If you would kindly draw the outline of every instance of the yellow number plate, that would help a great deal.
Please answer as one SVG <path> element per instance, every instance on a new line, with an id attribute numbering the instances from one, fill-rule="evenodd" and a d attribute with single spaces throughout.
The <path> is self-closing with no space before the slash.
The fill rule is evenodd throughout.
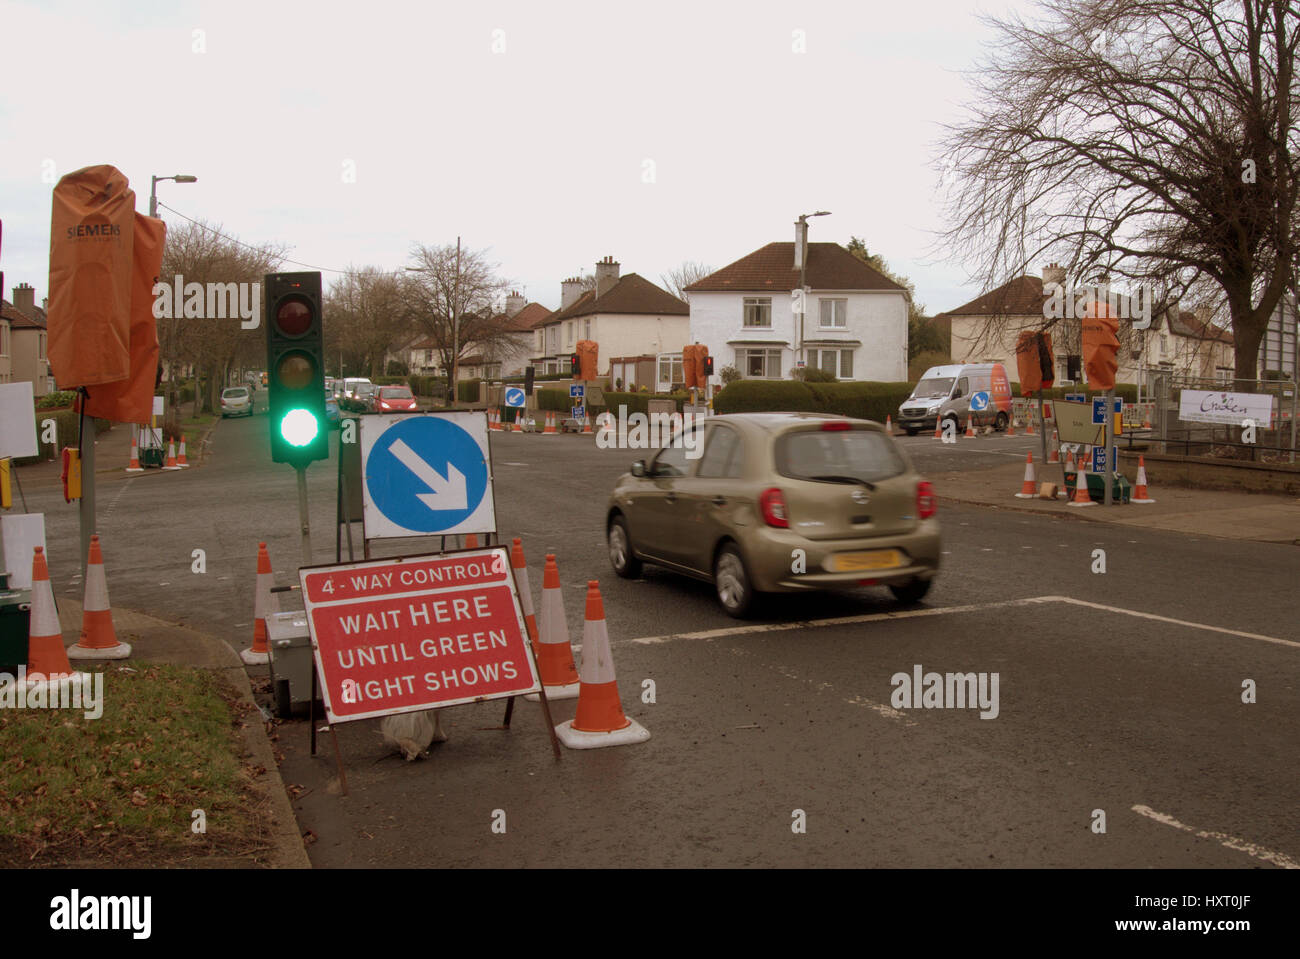
<path id="1" fill-rule="evenodd" d="M 904 565 L 903 556 L 897 549 L 882 550 L 836 554 L 833 558 L 833 572 L 843 572 L 890 569 Z"/>

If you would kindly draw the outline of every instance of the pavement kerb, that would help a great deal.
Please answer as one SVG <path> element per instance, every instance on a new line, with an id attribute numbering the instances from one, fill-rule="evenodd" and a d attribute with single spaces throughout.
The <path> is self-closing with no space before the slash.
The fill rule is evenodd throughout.
<path id="1" fill-rule="evenodd" d="M 298 831 L 297 820 L 288 797 L 271 744 L 266 734 L 261 712 L 254 699 L 246 668 L 233 648 L 225 641 L 182 625 L 171 623 L 136 611 L 114 606 L 112 612 L 115 630 L 121 640 L 133 643 L 132 658 L 111 664 L 129 666 L 135 662 L 159 662 L 214 670 L 227 680 L 250 709 L 250 718 L 239 732 L 254 766 L 262 766 L 266 772 L 253 783 L 266 792 L 272 807 L 271 839 L 274 848 L 268 859 L 271 868 L 312 868 Z M 60 621 L 64 634 L 76 635 L 81 626 L 82 604 L 75 599 L 60 597 L 57 602 Z"/>

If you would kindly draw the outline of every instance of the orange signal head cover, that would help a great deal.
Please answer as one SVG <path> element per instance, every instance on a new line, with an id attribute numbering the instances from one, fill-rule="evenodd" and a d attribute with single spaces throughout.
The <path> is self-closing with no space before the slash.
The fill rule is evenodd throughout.
<path id="1" fill-rule="evenodd" d="M 1105 304 L 1092 303 L 1087 310 L 1088 315 L 1081 320 L 1083 357 L 1088 384 L 1092 387 L 1103 390 L 1114 389 L 1117 367 L 1118 335 L 1118 321 L 1109 315 L 1109 311 Z"/>

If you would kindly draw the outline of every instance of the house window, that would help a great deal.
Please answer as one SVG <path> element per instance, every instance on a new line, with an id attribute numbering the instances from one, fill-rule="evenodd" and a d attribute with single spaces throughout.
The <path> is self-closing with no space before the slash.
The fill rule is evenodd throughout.
<path id="1" fill-rule="evenodd" d="M 847 298 L 821 298 L 819 302 L 820 314 L 820 324 L 822 328 L 834 328 L 841 329 L 846 328 L 847 304 Z"/>
<path id="2" fill-rule="evenodd" d="M 744 313 L 743 326 L 753 328 L 771 328 L 771 297 L 745 297 L 744 302 Z"/>
<path id="3" fill-rule="evenodd" d="M 670 389 L 675 385 L 684 383 L 684 376 L 682 358 L 681 353 L 675 354 L 660 354 L 657 359 L 657 381 L 660 386 L 666 386 Z"/>
<path id="4" fill-rule="evenodd" d="M 851 379 L 853 375 L 853 359 L 854 349 L 822 349 L 820 350 L 810 350 L 810 357 L 811 365 L 843 379 Z"/>
<path id="5" fill-rule="evenodd" d="M 9 342 L 10 330 L 9 326 L 6 322 L 5 324 L 0 325 L 0 357 L 9 356 Z"/>
<path id="6" fill-rule="evenodd" d="M 736 366 L 741 371 L 743 376 L 753 378 L 780 378 L 782 374 L 781 369 L 781 359 L 782 351 L 778 349 L 736 349 Z"/>

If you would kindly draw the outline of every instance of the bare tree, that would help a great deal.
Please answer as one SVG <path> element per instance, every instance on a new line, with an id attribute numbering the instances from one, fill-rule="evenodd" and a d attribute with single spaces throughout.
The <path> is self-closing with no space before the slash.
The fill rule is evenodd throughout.
<path id="1" fill-rule="evenodd" d="M 385 374 L 384 362 L 388 353 L 407 344 L 415 330 L 414 315 L 408 289 L 410 284 L 404 275 L 372 266 L 358 269 L 351 268 L 332 284 L 325 299 L 324 318 L 332 349 L 338 349 L 356 359 L 360 367 L 373 378 Z"/>
<path id="2" fill-rule="evenodd" d="M 509 285 L 496 274 L 496 264 L 488 263 L 485 252 L 462 249 L 455 245 L 432 246 L 417 244 L 412 250 L 407 289 L 415 324 L 433 343 L 448 379 L 448 404 L 454 401 L 455 385 L 452 381 L 453 371 L 460 358 L 472 352 L 491 349 L 510 336 L 509 319 L 496 307 Z"/>
<path id="3" fill-rule="evenodd" d="M 1183 299 L 1227 308 L 1235 338 L 1237 378 L 1252 379 L 1266 323 L 1300 262 L 1296 115 L 1300 97 L 1295 70 L 1300 14 L 1288 0 L 1046 0 L 1041 21 L 991 19 L 1000 41 L 977 75 L 978 99 L 967 122 L 950 128 L 941 163 L 952 225 L 945 237 L 955 255 L 966 258 L 983 289 L 992 289 L 1050 255 L 1081 281 L 1146 287 L 1156 315 Z"/>
<path id="4" fill-rule="evenodd" d="M 171 318 L 160 318 L 157 323 L 161 358 L 169 373 L 168 419 L 175 426 L 174 412 L 179 399 L 179 378 L 183 369 L 193 369 L 196 409 L 215 410 L 219 391 L 226 383 L 234 363 L 255 363 L 265 355 L 265 335 L 259 314 L 257 328 L 244 329 L 238 316 L 184 318 L 181 303 L 172 302 Z M 260 284 L 267 273 L 278 271 L 287 248 L 274 244 L 250 245 L 226 236 L 222 226 L 194 220 L 178 227 L 168 227 L 159 282 L 171 286 L 180 275 L 186 284 Z M 200 396 L 200 373 L 208 378 L 207 394 Z"/>
<path id="5" fill-rule="evenodd" d="M 661 280 L 667 290 L 680 299 L 686 300 L 685 287 L 715 272 L 713 268 L 702 263 L 693 261 L 685 261 L 680 265 L 661 275 Z"/>

